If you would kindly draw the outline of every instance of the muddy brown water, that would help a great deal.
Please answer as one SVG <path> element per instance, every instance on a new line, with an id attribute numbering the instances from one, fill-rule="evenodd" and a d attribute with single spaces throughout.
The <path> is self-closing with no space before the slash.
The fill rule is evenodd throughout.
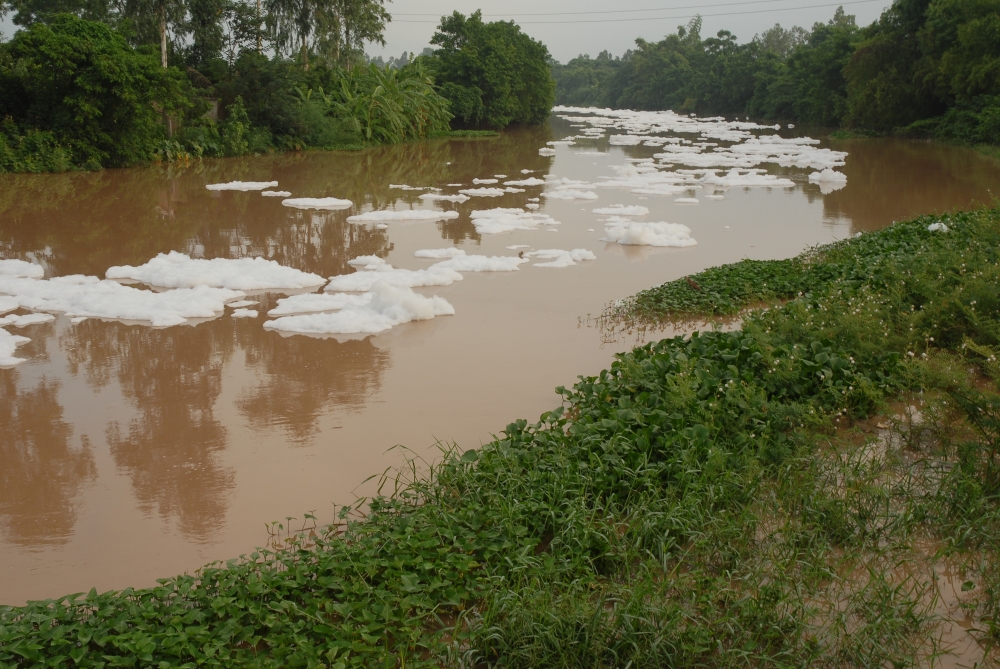
<path id="1" fill-rule="evenodd" d="M 265 523 L 314 510 L 321 521 L 330 518 L 333 505 L 372 492 L 371 476 L 403 463 L 402 444 L 412 455 L 433 458 L 438 440 L 475 448 L 516 418 L 534 419 L 560 402 L 553 389 L 604 368 L 630 341 L 602 345 L 600 331 L 586 324 L 609 302 L 660 282 L 742 258 L 778 258 L 910 216 L 988 203 L 1000 178 L 999 163 L 966 149 L 892 140 L 824 141 L 824 146 L 848 151 L 846 188 L 823 196 L 802 170 L 771 168 L 797 182 L 796 189 L 731 189 L 724 200 L 685 206 L 660 198 L 602 189 L 599 201 L 544 201 L 541 209 L 563 223 L 554 234 L 542 230 L 478 236 L 467 214 L 474 209 L 521 206 L 542 189 L 462 203 L 458 220 L 375 226 L 349 224 L 345 212 L 302 212 L 255 193 L 208 192 L 207 182 L 276 180 L 296 196 L 348 198 L 369 208 L 424 206 L 415 192 L 390 189 L 388 185 L 440 186 L 529 169 L 590 181 L 629 157 L 647 157 L 658 149 L 608 146 L 606 141 L 559 148 L 554 159 L 537 155 L 544 142 L 573 132 L 567 123 L 555 119 L 545 128 L 513 131 L 493 140 L 443 140 L 349 153 L 316 152 L 76 174 L 0 176 L 0 258 L 34 258 L 52 276 L 80 273 L 101 276 L 110 265 L 139 264 L 171 249 L 206 258 L 260 256 L 325 276 L 353 271 L 346 262 L 357 255 L 378 254 L 399 268 L 426 267 L 413 251 L 455 245 L 472 253 L 509 255 L 506 245 L 593 250 L 599 259 L 558 270 L 523 265 L 517 273 L 467 274 L 461 283 L 420 292 L 442 295 L 454 305 L 457 315 L 401 326 L 377 336 L 343 339 L 280 335 L 261 326 L 280 294 L 262 294 L 260 319 L 223 317 L 164 329 L 92 319 L 74 325 L 66 318 L 13 331 L 31 338 L 17 353 L 29 361 L 0 371 L 0 603 L 9 604 L 89 590 L 151 585 L 157 579 L 249 552 L 267 542 Z M 591 208 L 618 203 L 648 206 L 647 220 L 686 223 L 700 244 L 684 249 L 624 247 L 599 241 L 603 227 Z M 605 156 L 575 155 L 598 147 Z"/>

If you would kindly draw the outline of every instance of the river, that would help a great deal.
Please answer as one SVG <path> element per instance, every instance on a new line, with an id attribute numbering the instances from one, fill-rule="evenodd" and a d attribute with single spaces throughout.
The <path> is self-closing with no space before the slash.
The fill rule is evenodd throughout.
<path id="1" fill-rule="evenodd" d="M 521 207 L 565 179 L 585 185 L 616 174 L 612 166 L 647 165 L 663 145 L 611 145 L 606 135 L 553 146 L 554 156 L 539 155 L 539 149 L 580 131 L 556 114 L 546 127 L 505 132 L 499 139 L 445 139 L 346 153 L 310 152 L 86 173 L 0 176 L 0 258 L 28 260 L 43 267 L 47 278 L 78 274 L 100 277 L 113 265 L 142 265 L 160 253 L 181 252 L 193 258 L 263 257 L 325 278 L 355 272 L 348 260 L 373 254 L 402 269 L 426 269 L 433 261 L 413 257 L 417 250 L 457 247 L 470 255 L 529 256 L 517 271 L 465 273 L 462 281 L 415 291 L 447 299 L 456 314 L 397 326 L 380 334 L 322 337 L 277 332 L 262 327 L 283 292 L 254 292 L 258 317 L 234 318 L 230 312 L 169 327 L 96 318 L 55 320 L 6 330 L 30 338 L 15 353 L 26 362 L 0 369 L 0 603 L 10 604 L 90 590 L 143 586 L 209 562 L 248 553 L 268 540 L 265 524 L 313 511 L 321 521 L 330 519 L 334 507 L 375 489 L 369 477 L 401 465 L 407 456 L 434 459 L 439 441 L 473 449 L 517 417 L 532 420 L 560 403 L 553 389 L 604 368 L 630 341 L 606 344 L 588 321 L 609 302 L 650 286 L 740 258 L 781 258 L 910 216 L 988 204 L 1000 179 L 1000 163 L 967 149 L 903 140 L 822 140 L 818 147 L 846 153 L 846 186 L 833 191 L 808 181 L 806 168 L 764 163 L 767 174 L 794 182 L 791 187 L 719 188 L 722 199 L 704 198 L 712 189 L 690 189 L 698 204 L 677 203 L 678 197 L 599 187 L 596 199 L 540 198 L 538 211 L 561 223 L 497 234 L 478 233 L 470 212 L 495 207 Z M 602 241 L 606 216 L 591 210 L 617 204 L 649 208 L 638 220 L 683 223 L 698 245 L 679 247 L 635 246 Z M 392 185 L 441 188 L 446 194 L 498 175 L 498 181 L 548 177 L 546 185 L 455 203 L 434 203 Z M 329 211 L 296 209 L 256 192 L 210 191 L 205 185 L 233 181 L 274 181 L 297 197 L 350 198 L 356 208 Z M 351 223 L 346 218 L 362 209 L 456 210 L 458 218 L 422 222 Z M 537 249 L 588 249 L 597 257 L 557 267 L 538 267 Z M 778 134 L 791 139 L 801 131 L 784 128 Z"/>

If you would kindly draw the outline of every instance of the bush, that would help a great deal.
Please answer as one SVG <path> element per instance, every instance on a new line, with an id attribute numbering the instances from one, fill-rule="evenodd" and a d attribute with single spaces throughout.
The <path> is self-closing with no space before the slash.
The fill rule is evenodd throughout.
<path id="1" fill-rule="evenodd" d="M 9 116 L 24 131 L 36 130 L 51 133 L 72 157 L 72 164 L 90 167 L 129 165 L 149 160 L 166 135 L 161 114 L 181 115 L 189 105 L 183 93 L 187 83 L 176 69 L 164 70 L 154 57 L 131 48 L 123 37 L 104 24 L 83 20 L 67 14 L 53 16 L 48 24 L 36 23 L 17 33 L 7 48 L 13 65 L 0 70 L 0 117 Z M 43 141 L 37 146 L 46 151 L 50 144 Z"/>

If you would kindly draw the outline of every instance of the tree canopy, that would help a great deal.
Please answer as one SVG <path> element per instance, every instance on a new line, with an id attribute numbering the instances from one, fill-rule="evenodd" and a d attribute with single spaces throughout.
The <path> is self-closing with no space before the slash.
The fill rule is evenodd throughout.
<path id="1" fill-rule="evenodd" d="M 437 48 L 432 55 L 420 57 L 435 78 L 443 96 L 449 100 L 457 124 L 466 127 L 504 128 L 510 125 L 539 124 L 547 119 L 555 98 L 555 84 L 551 74 L 549 53 L 545 45 L 523 33 L 516 23 L 500 21 L 484 23 L 480 10 L 467 17 L 457 12 L 443 18 L 431 41 Z"/>

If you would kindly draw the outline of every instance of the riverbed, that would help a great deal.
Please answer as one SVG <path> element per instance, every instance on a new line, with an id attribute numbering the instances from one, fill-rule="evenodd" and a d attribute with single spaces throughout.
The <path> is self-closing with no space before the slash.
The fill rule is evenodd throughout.
<path id="1" fill-rule="evenodd" d="M 515 271 L 468 272 L 452 283 L 413 288 L 420 295 L 445 299 L 455 314 L 400 324 L 377 334 L 304 335 L 265 328 L 269 315 L 291 291 L 244 291 L 254 316 L 236 317 L 233 309 L 163 328 L 129 320 L 67 317 L 6 329 L 31 340 L 15 349 L 22 363 L 0 368 L 0 604 L 14 604 L 76 592 L 149 585 L 159 578 L 250 552 L 268 541 L 267 523 L 312 512 L 323 522 L 340 505 L 374 492 L 378 476 L 412 458 L 434 459 L 445 444 L 473 449 L 517 417 L 532 420 L 560 403 L 553 388 L 602 369 L 633 340 L 606 343 L 592 321 L 608 303 L 650 286 L 741 258 L 785 258 L 812 246 L 880 228 L 906 217 L 988 204 L 1000 179 L 1000 163 L 968 149 L 895 139 L 821 140 L 813 149 L 844 153 L 845 185 L 808 181 L 821 168 L 764 162 L 757 177 L 774 177 L 776 185 L 710 186 L 694 165 L 675 164 L 679 188 L 595 187 L 603 180 L 663 172 L 664 150 L 698 144 L 698 133 L 654 132 L 679 142 L 612 143 L 623 129 L 581 134 L 588 124 L 563 111 L 545 127 L 510 131 L 495 139 L 444 139 L 347 153 L 310 152 L 87 173 L 0 176 L 0 258 L 25 260 L 43 268 L 45 279 L 79 274 L 102 278 L 111 266 L 142 266 L 161 253 L 180 252 L 193 259 L 262 257 L 324 278 L 356 273 L 358 256 L 375 256 L 399 269 L 421 270 L 437 261 L 414 256 L 417 251 L 457 249 L 469 256 L 525 257 Z M 617 219 L 685 225 L 691 245 L 653 246 L 609 242 L 613 204 L 649 212 Z M 296 208 L 256 191 L 208 190 L 206 184 L 269 181 L 298 198 L 340 198 L 354 206 L 330 210 Z M 499 233 L 481 231 L 472 213 L 492 208 L 519 208 L 549 220 Z M 441 220 L 348 221 L 348 217 L 379 210 L 458 212 Z M 462 203 L 420 198 L 535 179 L 494 196 L 472 195 Z M 800 139 L 809 133 L 793 128 L 755 128 L 753 136 Z M 590 251 L 566 261 L 538 250 Z"/>

